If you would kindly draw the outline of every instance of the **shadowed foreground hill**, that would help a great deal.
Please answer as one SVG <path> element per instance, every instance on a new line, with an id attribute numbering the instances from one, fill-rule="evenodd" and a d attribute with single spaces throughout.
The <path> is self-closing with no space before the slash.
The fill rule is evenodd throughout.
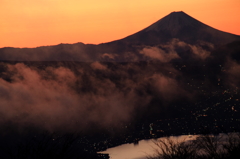
<path id="1" fill-rule="evenodd" d="M 139 62 L 91 62 L 59 61 L 44 61 L 0 62 L 0 80 L 1 122 L 11 121 L 20 126 L 29 125 L 36 125 L 45 129 L 52 129 L 68 131 L 77 131 L 98 128 L 118 127 L 118 124 L 133 121 L 137 122 L 147 120 L 153 120 L 179 117 L 196 117 L 206 115 L 211 119 L 218 118 L 235 118 L 239 113 L 239 91 L 240 83 L 239 42 L 234 42 L 219 48 L 210 52 L 200 49 L 196 52 L 197 47 L 185 44 L 184 47 L 176 46 L 176 50 L 171 53 L 164 52 L 160 47 L 150 47 L 143 50 L 145 54 L 157 58 Z"/>

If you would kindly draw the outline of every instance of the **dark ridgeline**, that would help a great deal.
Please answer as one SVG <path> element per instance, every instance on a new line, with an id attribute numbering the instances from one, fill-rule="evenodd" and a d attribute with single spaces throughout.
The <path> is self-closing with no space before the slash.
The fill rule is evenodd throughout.
<path id="1" fill-rule="evenodd" d="M 109 61 L 108 59 L 101 57 L 105 53 L 114 54 L 118 54 L 120 57 L 112 61 L 120 62 L 118 61 L 127 62 L 132 61 L 132 59 L 125 56 L 121 57 L 123 53 L 131 51 L 133 52 L 142 60 L 137 51 L 138 51 L 139 47 L 150 45 L 152 46 L 155 45 L 164 44 L 171 41 L 173 39 L 179 39 L 179 40 L 190 44 L 209 43 L 216 45 L 221 45 L 229 43 L 238 40 L 240 40 L 240 36 L 220 31 L 209 26 L 193 18 L 185 13 L 181 11 L 182 12 L 173 12 L 146 28 L 134 34 L 119 40 L 114 41 L 97 45 L 91 44 L 76 43 L 74 44 L 61 44 L 54 46 L 43 46 L 35 48 L 16 48 L 8 47 L 0 49 L 0 60 L 3 61 L 79 61 L 83 62 L 102 61 Z"/>
<path id="2" fill-rule="evenodd" d="M 119 41 L 137 44 L 152 45 L 156 45 L 161 43 L 165 43 L 169 41 L 174 38 L 176 38 L 182 41 L 192 44 L 196 44 L 202 41 L 207 42 L 218 45 L 222 44 L 226 44 L 236 40 L 240 40 L 240 36 L 220 31 L 209 26 L 195 19 L 184 12 L 180 11 L 181 12 L 173 12 L 146 28 Z"/>
<path id="3" fill-rule="evenodd" d="M 152 25 L 134 34 L 119 40 L 97 45 L 80 43 L 72 44 L 61 44 L 53 46 L 43 46 L 35 48 L 0 48 L 0 95 L 0 101 L 6 101 L 3 106 L 7 106 L 9 96 L 5 94 L 15 86 L 10 84 L 18 83 L 21 87 L 24 76 L 19 70 L 30 70 L 39 75 L 39 79 L 55 81 L 61 86 L 68 87 L 75 96 L 89 95 L 90 106 L 86 105 L 90 117 L 95 112 L 90 112 L 100 106 L 107 105 L 106 111 L 97 122 L 90 121 L 86 118 L 82 119 L 80 115 L 73 120 L 85 121 L 88 130 L 75 129 L 85 134 L 73 141 L 59 135 L 58 137 L 47 134 L 43 142 L 27 139 L 29 143 L 23 143 L 24 148 L 18 145 L 19 152 L 15 151 L 9 152 L 14 154 L 37 150 L 37 147 L 51 142 L 55 147 L 43 148 L 42 152 L 53 155 L 61 155 L 58 149 L 66 149 L 66 158 L 72 148 L 68 142 L 80 143 L 81 150 L 77 155 L 97 157 L 96 152 L 125 142 L 136 142 L 140 139 L 154 137 L 149 132 L 149 124 L 154 123 L 155 135 L 175 135 L 193 133 L 200 133 L 206 129 L 210 129 L 213 133 L 236 131 L 239 125 L 240 100 L 239 96 L 240 80 L 240 36 L 217 30 L 195 19 L 183 12 L 173 12 Z M 103 116 L 109 112 L 108 106 L 113 106 L 108 103 L 101 103 L 95 102 L 93 107 L 91 102 L 92 96 L 101 96 L 101 102 L 115 95 L 124 102 L 115 106 L 125 109 L 132 107 L 126 114 L 131 114 L 127 121 L 116 120 L 116 123 L 109 123 L 109 127 L 103 124 L 108 117 Z M 21 129 L 18 122 L 14 123 L 19 117 L 7 119 L 1 116 L 1 131 L 15 131 Z M 76 79 L 73 83 L 65 83 L 59 76 L 55 75 L 56 71 L 71 71 Z M 37 130 L 43 127 L 29 124 L 25 127 L 32 126 L 35 131 L 30 131 L 31 136 Z M 112 118 L 121 118 L 119 111 L 114 111 Z M 24 119 L 28 117 L 32 115 L 25 112 L 21 115 Z M 57 144 L 51 140 L 56 139 L 63 144 Z M 9 87 L 2 86 L 1 82 L 5 82 Z M 65 80 L 68 74 L 61 74 Z M 4 114 L 4 109 L 0 109 L 0 114 Z M 102 159 L 107 156 L 97 156 Z M 34 108 L 34 100 L 28 100 L 32 102 Z M 32 143 L 35 147 L 29 148 Z M 16 144 L 17 139 L 11 143 Z M 3 136 L 12 137 L 6 134 Z M 60 132 L 64 131 L 64 126 Z M 13 133 L 16 138 L 19 137 Z M 67 92 L 64 96 L 68 96 Z M 36 114 L 41 116 L 44 114 Z"/>

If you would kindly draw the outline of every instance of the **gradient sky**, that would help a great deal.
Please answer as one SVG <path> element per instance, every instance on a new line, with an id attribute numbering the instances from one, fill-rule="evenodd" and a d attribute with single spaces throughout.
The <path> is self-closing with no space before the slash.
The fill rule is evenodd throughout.
<path id="1" fill-rule="evenodd" d="M 34 47 L 46 45 L 55 45 L 61 43 L 74 43 L 79 42 L 97 44 L 111 41 L 123 38 L 140 30 L 146 27 L 170 13 L 174 11 L 182 11 L 199 20 L 204 23 L 220 30 L 240 35 L 240 0 L 165 0 L 81 0 L 0 0 L 0 47 L 5 47 L 9 46 L 14 47 Z"/>

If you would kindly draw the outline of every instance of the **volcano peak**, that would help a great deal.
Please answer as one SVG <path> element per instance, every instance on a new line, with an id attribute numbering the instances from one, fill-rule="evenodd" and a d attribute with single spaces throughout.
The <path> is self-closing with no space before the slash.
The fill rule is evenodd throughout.
<path id="1" fill-rule="evenodd" d="M 204 24 L 190 16 L 184 12 L 182 11 L 178 11 L 176 12 L 172 12 L 158 21 L 147 28 L 146 27 L 146 31 L 153 31 L 167 30 L 172 32 L 173 34 L 173 35 L 180 29 L 186 26 L 197 27 L 201 26 Z"/>
<path id="2" fill-rule="evenodd" d="M 123 39 L 122 40 L 129 43 L 129 42 L 139 44 L 146 44 L 153 45 L 161 43 L 165 43 L 169 41 L 174 38 L 184 41 L 188 43 L 196 43 L 200 41 L 203 41 L 215 44 L 225 44 L 240 39 L 240 36 L 220 31 L 209 26 L 190 16 L 184 12 L 182 11 L 174 11 L 159 20 L 148 27 L 138 32 Z"/>
<path id="3" fill-rule="evenodd" d="M 187 14 L 185 12 L 181 11 L 174 11 L 169 14 L 177 14 L 182 13 Z"/>

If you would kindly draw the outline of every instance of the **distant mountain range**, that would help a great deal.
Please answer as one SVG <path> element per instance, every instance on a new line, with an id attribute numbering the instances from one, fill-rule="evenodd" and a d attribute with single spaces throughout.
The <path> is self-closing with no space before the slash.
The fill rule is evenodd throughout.
<path id="1" fill-rule="evenodd" d="M 45 46 L 34 48 L 16 48 L 8 47 L 0 49 L 0 60 L 3 61 L 80 61 L 84 62 L 101 61 L 142 61 L 146 60 L 145 56 L 141 52 L 144 47 L 149 46 L 163 45 L 169 43 L 171 43 L 174 39 L 187 44 L 194 45 L 200 45 L 206 47 L 210 44 L 215 46 L 222 45 L 238 40 L 240 40 L 240 36 L 220 31 L 209 26 L 193 18 L 185 13 L 181 11 L 179 12 L 173 12 L 146 28 L 134 34 L 119 40 L 114 41 L 97 45 L 91 44 L 75 43 L 77 44 L 61 44 L 53 46 Z"/>

